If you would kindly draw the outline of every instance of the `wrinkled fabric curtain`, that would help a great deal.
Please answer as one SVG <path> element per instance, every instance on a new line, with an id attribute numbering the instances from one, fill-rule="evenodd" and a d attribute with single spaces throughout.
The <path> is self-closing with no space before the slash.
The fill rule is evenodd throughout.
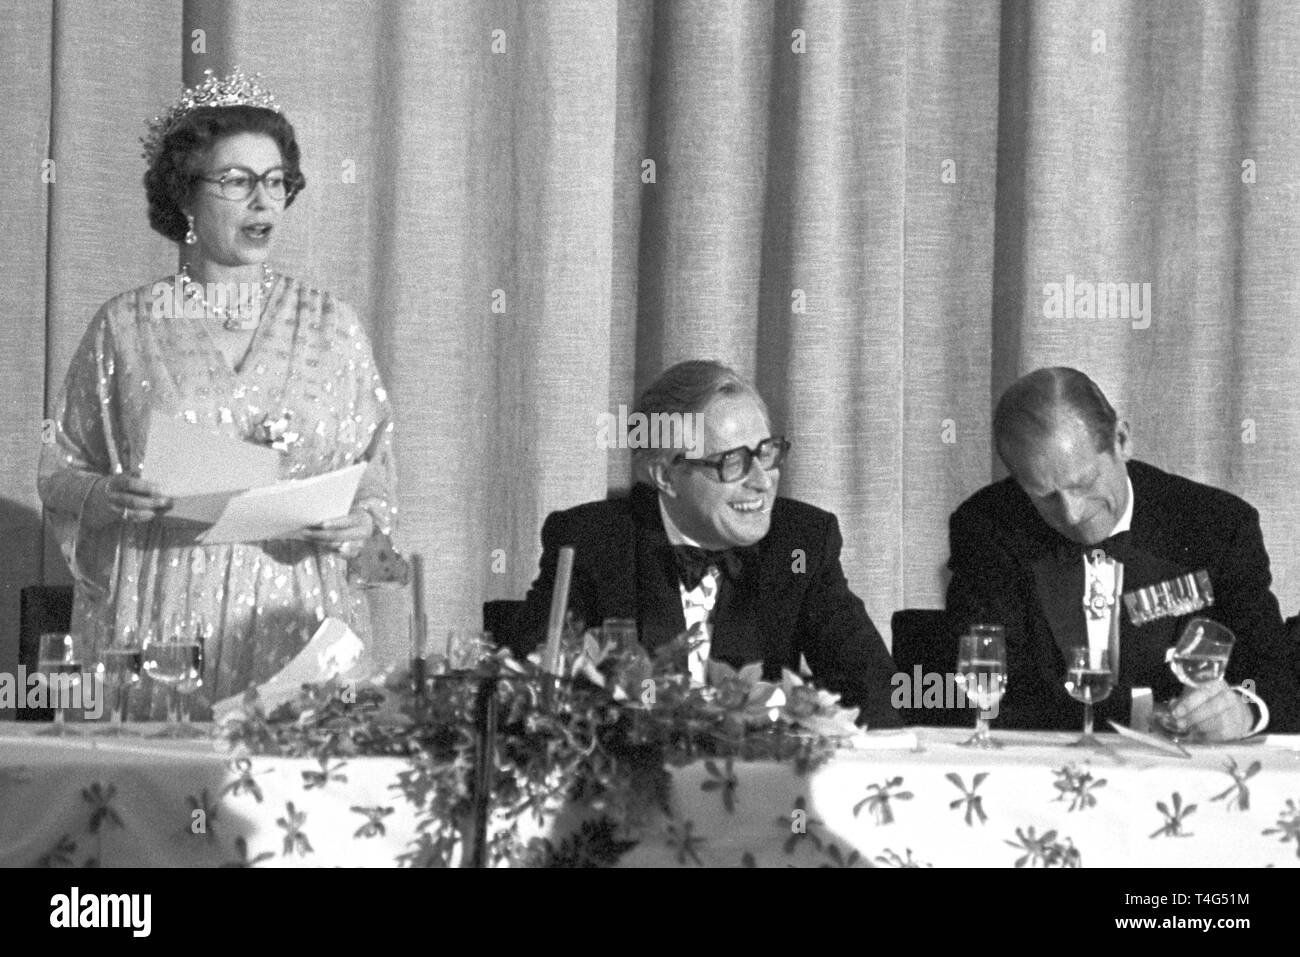
<path id="1" fill-rule="evenodd" d="M 884 631 L 893 609 L 942 605 L 948 514 L 969 493 L 1001 474 L 989 446 L 990 406 L 1012 378 L 1038 365 L 1071 364 L 1092 374 L 1133 427 L 1139 458 L 1242 494 L 1260 509 L 1284 611 L 1300 603 L 1295 482 L 1300 416 L 1290 390 L 1300 351 L 1300 123 L 1300 7 L 1286 2 L 853 0 L 502 0 L 134 3 L 121 0 L 0 1 L 2 286 L 0 364 L 6 427 L 0 434 L 0 667 L 12 667 L 19 587 L 67 576 L 41 525 L 35 482 L 43 418 L 93 310 L 112 294 L 176 270 L 176 248 L 147 228 L 138 140 L 144 124 L 207 69 L 260 71 L 298 130 L 308 183 L 276 248 L 275 266 L 349 299 L 368 327 L 397 412 L 401 549 L 425 555 L 432 634 L 478 622 L 483 599 L 522 596 L 535 571 L 544 515 L 629 485 L 627 452 L 600 447 L 597 416 L 618 411 L 667 364 L 696 355 L 724 359 L 755 379 L 793 447 L 782 491 L 839 513 L 848 578 Z M 378 593 L 385 647 L 396 655 L 406 643 L 406 595 Z"/>

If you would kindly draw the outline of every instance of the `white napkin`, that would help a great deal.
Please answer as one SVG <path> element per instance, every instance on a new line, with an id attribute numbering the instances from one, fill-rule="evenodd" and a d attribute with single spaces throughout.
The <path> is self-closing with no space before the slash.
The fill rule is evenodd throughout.
<path id="1" fill-rule="evenodd" d="M 268 713 L 281 704 L 296 697 L 303 685 L 320 683 L 335 677 L 344 677 L 358 669 L 365 647 L 360 638 L 343 621 L 328 617 L 320 626 L 307 645 L 279 672 L 257 689 L 260 702 Z M 220 722 L 231 715 L 242 713 L 243 692 L 217 702 L 213 707 L 213 720 Z"/>
<path id="2" fill-rule="evenodd" d="M 856 751 L 895 750 L 914 750 L 918 747 L 919 739 L 914 731 L 906 729 L 885 729 L 872 731 L 860 731 L 852 736 L 849 740 L 851 748 Z"/>

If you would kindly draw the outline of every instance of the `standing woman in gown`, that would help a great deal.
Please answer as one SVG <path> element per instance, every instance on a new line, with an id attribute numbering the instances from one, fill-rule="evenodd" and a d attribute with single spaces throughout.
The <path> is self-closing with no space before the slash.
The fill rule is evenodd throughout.
<path id="1" fill-rule="evenodd" d="M 351 306 L 275 269 L 270 256 L 283 215 L 305 185 L 294 130 L 265 88 L 237 70 L 225 79 L 210 75 L 151 125 L 145 143 L 145 184 L 151 227 L 181 245 L 181 273 L 120 294 L 99 308 L 78 347 L 54 412 L 56 439 L 43 450 L 38 489 L 76 583 L 72 630 L 93 645 L 138 641 L 178 620 L 201 621 L 206 631 L 205 698 L 215 701 L 267 680 L 298 652 L 326 617 L 342 618 L 368 645 L 371 637 L 366 596 L 348 585 L 347 563 L 374 534 L 390 535 L 396 512 L 392 413 L 365 331 Z M 138 476 L 152 416 L 164 416 L 225 436 L 272 445 L 282 451 L 281 478 L 302 478 L 365 462 L 368 466 L 349 514 L 276 541 L 205 545 L 196 540 L 202 529 L 166 518 L 171 503 Z"/>

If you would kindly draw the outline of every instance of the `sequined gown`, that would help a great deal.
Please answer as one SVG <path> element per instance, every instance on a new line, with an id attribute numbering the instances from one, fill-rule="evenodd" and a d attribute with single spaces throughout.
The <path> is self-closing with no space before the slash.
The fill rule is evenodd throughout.
<path id="1" fill-rule="evenodd" d="M 95 479 L 140 466 L 151 415 L 171 416 L 220 434 L 265 441 L 270 423 L 288 424 L 281 477 L 306 477 L 362 462 L 369 462 L 354 504 L 369 511 L 381 533 L 390 534 L 396 515 L 392 412 L 365 333 L 352 309 L 338 298 L 277 275 L 262 320 L 240 365 L 232 370 L 200 318 L 164 315 L 175 282 L 169 279 L 118 295 L 99 309 L 74 356 L 54 413 L 53 441 L 43 448 L 38 489 L 76 584 L 72 628 L 93 647 L 166 627 L 180 615 L 207 625 L 203 698 L 213 702 L 267 680 L 299 651 L 327 615 L 343 619 L 369 645 L 370 625 L 366 597 L 348 584 L 346 562 L 336 551 L 293 540 L 204 546 L 195 539 L 201 528 L 165 520 L 92 528 L 81 520 L 85 501 Z"/>

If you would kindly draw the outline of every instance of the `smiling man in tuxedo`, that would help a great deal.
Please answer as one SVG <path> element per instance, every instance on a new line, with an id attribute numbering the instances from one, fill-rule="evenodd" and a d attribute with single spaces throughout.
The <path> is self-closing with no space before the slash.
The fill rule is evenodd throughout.
<path id="1" fill-rule="evenodd" d="M 543 639 L 560 548 L 576 549 L 568 609 L 591 627 L 610 617 L 636 619 L 642 645 L 652 651 L 694 626 L 706 640 L 681 664 L 703 683 L 710 658 L 736 668 L 761 661 L 765 680 L 778 680 L 784 667 L 798 672 L 801 655 L 808 661 L 816 685 L 841 694 L 844 706 L 857 706 L 869 728 L 900 726 L 902 716 L 890 705 L 893 661 L 860 600 L 849 588 L 840 564 L 841 536 L 834 514 L 777 495 L 781 467 L 790 443 L 772 433 L 767 407 L 754 388 L 723 364 L 694 359 L 671 367 L 645 391 L 636 410 L 642 417 L 702 415 L 702 448 L 635 448 L 633 458 L 639 482 L 627 498 L 590 503 L 550 515 L 543 526 L 541 569 L 507 641 L 516 654 L 527 654 Z"/>
<path id="2" fill-rule="evenodd" d="M 1198 613 L 1224 623 L 1237 637 L 1225 677 L 1192 689 L 1181 686 L 1165 663 L 1165 652 L 1176 642 L 1183 620 L 1166 618 L 1137 627 L 1121 612 L 1120 669 L 1112 696 L 1096 708 L 1098 716 L 1129 724 L 1132 687 L 1150 687 L 1157 701 L 1176 700 L 1174 715 L 1183 726 L 1212 740 L 1232 740 L 1268 726 L 1273 731 L 1300 731 L 1300 696 L 1291 673 L 1291 649 L 1280 615 L 1256 509 L 1232 494 L 1163 471 L 1133 459 L 1133 437 L 1096 384 L 1078 370 L 1060 367 L 1035 370 L 1014 383 L 1000 399 L 994 417 L 994 439 L 1011 476 L 977 492 L 950 517 L 950 580 L 946 608 L 958 634 L 972 623 L 1002 624 L 1006 630 L 1008 686 L 1000 707 L 999 726 L 1027 728 L 1079 728 L 1083 708 L 1064 692 L 1065 651 L 1088 643 L 1083 606 L 1085 553 L 1099 549 L 1123 564 L 1125 592 L 1205 569 L 1210 577 L 1215 603 Z"/>

